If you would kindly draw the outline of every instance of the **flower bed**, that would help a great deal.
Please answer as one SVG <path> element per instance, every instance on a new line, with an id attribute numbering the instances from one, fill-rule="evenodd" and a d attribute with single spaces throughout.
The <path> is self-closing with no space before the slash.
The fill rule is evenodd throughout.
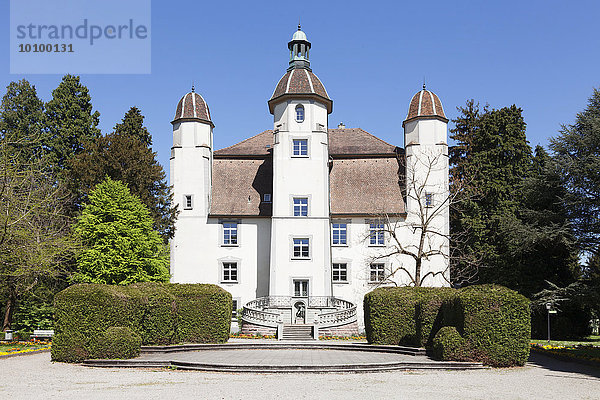
<path id="1" fill-rule="evenodd" d="M 366 336 L 354 335 L 350 336 L 319 336 L 319 340 L 366 340 Z"/>
<path id="2" fill-rule="evenodd" d="M 233 333 L 228 337 L 232 338 L 253 339 L 274 339 L 277 338 L 273 335 L 247 334 L 237 333 Z"/>
<path id="3" fill-rule="evenodd" d="M 565 346 L 548 344 L 544 345 L 537 343 L 531 343 L 531 350 L 539 353 L 548 355 L 557 358 L 569 361 L 582 361 L 586 363 L 600 366 L 600 347 L 596 346 L 583 344 L 573 345 L 567 345 Z"/>
<path id="4" fill-rule="evenodd" d="M 19 354 L 26 353 L 37 352 L 45 350 L 50 349 L 51 343 L 47 342 L 35 341 L 14 341 L 0 344 L 0 356 Z"/>

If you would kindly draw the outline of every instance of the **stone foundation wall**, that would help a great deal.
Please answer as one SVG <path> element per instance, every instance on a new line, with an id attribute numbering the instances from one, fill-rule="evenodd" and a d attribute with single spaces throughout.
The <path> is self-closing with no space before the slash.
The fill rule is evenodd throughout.
<path id="1" fill-rule="evenodd" d="M 349 336 L 358 335 L 358 325 L 356 321 L 349 324 L 332 327 L 324 328 L 319 328 L 319 336 Z"/>
<path id="2" fill-rule="evenodd" d="M 259 334 L 264 336 L 269 335 L 276 336 L 277 328 L 268 327 L 252 324 L 245 321 L 242 321 L 241 333 L 251 335 L 259 335 Z"/>

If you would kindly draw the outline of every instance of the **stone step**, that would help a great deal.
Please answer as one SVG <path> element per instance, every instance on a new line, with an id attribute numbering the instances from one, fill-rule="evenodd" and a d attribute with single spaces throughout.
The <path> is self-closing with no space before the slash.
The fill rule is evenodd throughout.
<path id="1" fill-rule="evenodd" d="M 282 340 L 313 340 L 312 334 L 313 326 L 304 324 L 300 325 L 301 324 L 284 324 L 282 334 Z"/>

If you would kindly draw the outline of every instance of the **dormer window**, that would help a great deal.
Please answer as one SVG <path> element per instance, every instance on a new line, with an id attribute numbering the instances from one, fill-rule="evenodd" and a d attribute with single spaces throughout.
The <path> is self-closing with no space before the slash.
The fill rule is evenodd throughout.
<path id="1" fill-rule="evenodd" d="M 303 105 L 299 104 L 298 104 L 295 109 L 296 113 L 296 122 L 298 122 L 300 123 L 304 121 L 304 110 L 305 112 Z"/>

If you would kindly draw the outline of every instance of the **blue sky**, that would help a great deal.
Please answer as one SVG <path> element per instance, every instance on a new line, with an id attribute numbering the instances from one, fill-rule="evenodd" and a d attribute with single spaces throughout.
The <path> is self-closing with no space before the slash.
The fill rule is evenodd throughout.
<path id="1" fill-rule="evenodd" d="M 515 104 L 523 109 L 530 143 L 546 145 L 563 123 L 572 123 L 576 113 L 584 108 L 593 88 L 600 86 L 600 35 L 597 30 L 600 5 L 597 1 L 431 1 L 427 2 L 381 1 L 321 1 L 295 2 L 271 1 L 250 2 L 152 1 L 152 73 L 147 75 L 82 75 L 82 81 L 90 89 L 95 109 L 101 113 L 100 128 L 107 134 L 130 107 L 135 105 L 142 110 L 154 139 L 154 148 L 167 172 L 172 133 L 170 124 L 178 101 L 190 89 L 192 81 L 208 103 L 215 126 L 214 135 L 216 148 L 226 147 L 273 126 L 266 103 L 288 64 L 287 44 L 296 28 L 299 18 L 311 44 L 311 67 L 325 85 L 334 102 L 334 110 L 329 119 L 330 128 L 342 121 L 349 127 L 360 127 L 395 145 L 403 145 L 402 124 L 412 95 L 419 90 L 425 76 L 428 88 L 438 94 L 450 119 L 457 116 L 456 108 L 471 98 L 496 108 Z M 4 88 L 10 81 L 26 78 L 36 85 L 40 97 L 47 101 L 60 80 L 60 75 L 9 75 L 9 1 L 1 0 L 0 10 L 5 19 L 0 50 L 0 85 Z"/>

